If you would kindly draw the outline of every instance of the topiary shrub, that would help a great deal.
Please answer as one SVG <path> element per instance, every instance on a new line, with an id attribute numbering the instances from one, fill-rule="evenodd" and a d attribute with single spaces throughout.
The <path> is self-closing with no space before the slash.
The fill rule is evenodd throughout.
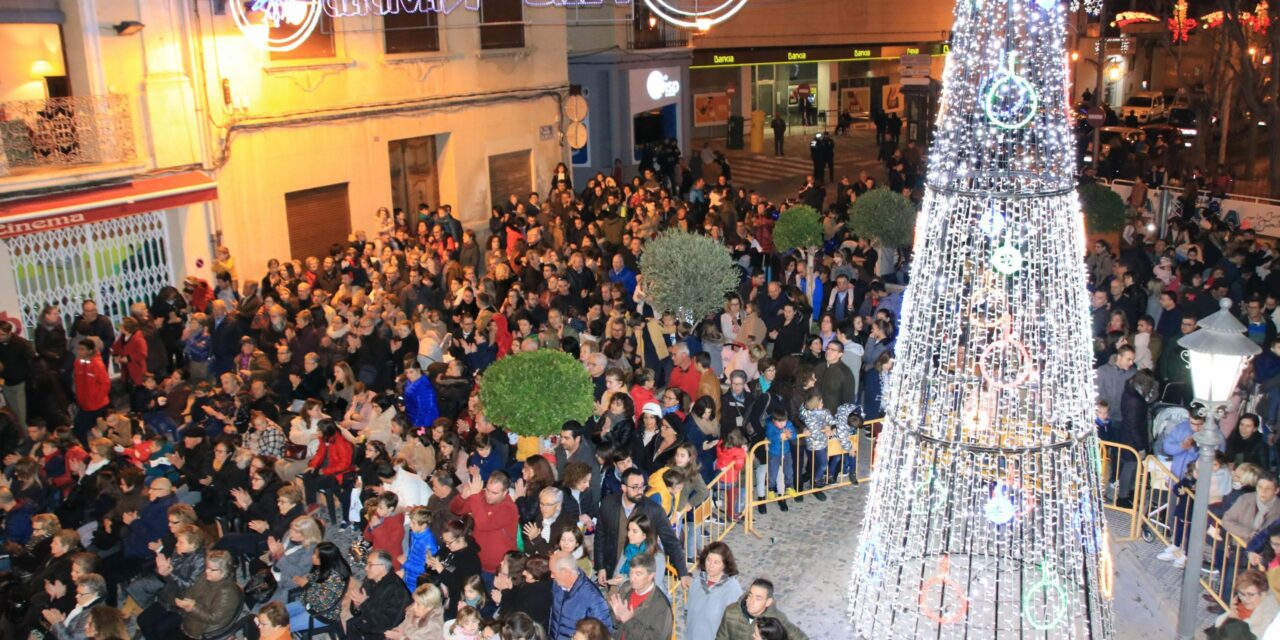
<path id="1" fill-rule="evenodd" d="M 781 213 L 774 226 L 773 235 L 774 244 L 780 253 L 797 249 L 803 250 L 821 246 L 823 242 L 823 226 L 820 213 L 812 207 L 805 205 L 798 205 L 787 209 Z"/>
<path id="2" fill-rule="evenodd" d="M 545 436 L 559 433 L 563 424 L 568 420 L 586 421 L 594 411 L 594 385 L 584 365 L 569 354 L 557 350 L 541 349 L 511 355 L 500 359 L 485 370 L 480 390 L 480 400 L 488 420 L 517 434 L 525 436 Z"/>
<path id="3" fill-rule="evenodd" d="M 725 246 L 707 237 L 670 229 L 648 242 L 640 258 L 640 268 L 643 279 L 643 291 L 656 310 L 675 312 L 682 319 L 699 318 L 723 306 L 726 293 L 736 289 L 741 279 L 729 251 Z"/>
<path id="4" fill-rule="evenodd" d="M 850 232 L 858 236 L 876 239 L 882 246 L 899 247 L 909 246 L 912 242 L 916 221 L 916 211 L 914 205 L 903 195 L 884 187 L 880 187 L 867 192 L 857 198 L 852 207 L 847 227 Z"/>
<path id="5" fill-rule="evenodd" d="M 1121 196 L 1108 187 L 1096 184 L 1090 184 L 1079 187 L 1078 191 L 1085 218 L 1087 232 L 1097 234 L 1121 231 L 1124 227 L 1126 220 L 1126 205 Z"/>

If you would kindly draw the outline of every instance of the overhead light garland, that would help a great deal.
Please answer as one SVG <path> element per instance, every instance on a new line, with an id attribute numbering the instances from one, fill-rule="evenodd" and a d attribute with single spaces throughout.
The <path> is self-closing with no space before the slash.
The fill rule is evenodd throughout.
<path id="1" fill-rule="evenodd" d="M 1083 264 L 1085 238 L 1074 179 L 1076 152 L 1068 121 L 1068 58 L 1065 43 L 1066 5 L 1042 0 L 978 0 L 958 3 L 921 215 L 918 219 L 912 278 L 904 297 L 896 363 L 885 390 L 886 415 L 850 585 L 849 610 L 856 637 L 959 639 L 1019 637 L 1107 640 L 1114 634 L 1110 603 L 1113 566 L 1104 531 L 1097 433 L 1093 425 L 1092 344 Z"/>

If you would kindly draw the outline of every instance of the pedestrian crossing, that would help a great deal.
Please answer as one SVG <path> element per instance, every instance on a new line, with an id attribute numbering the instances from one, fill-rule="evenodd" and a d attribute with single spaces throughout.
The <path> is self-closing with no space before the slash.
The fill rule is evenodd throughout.
<path id="1" fill-rule="evenodd" d="M 749 188 L 753 185 L 783 179 L 793 179 L 799 182 L 803 180 L 804 176 L 812 172 L 812 161 L 807 158 L 789 157 L 776 158 L 771 156 L 747 154 L 728 157 L 734 183 Z"/>

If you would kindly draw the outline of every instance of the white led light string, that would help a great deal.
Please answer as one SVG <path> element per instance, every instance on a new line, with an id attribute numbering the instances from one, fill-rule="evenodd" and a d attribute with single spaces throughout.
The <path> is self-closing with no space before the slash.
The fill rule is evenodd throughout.
<path id="1" fill-rule="evenodd" d="M 895 368 L 885 391 L 887 421 L 877 446 L 878 457 L 850 588 L 850 614 L 859 636 L 953 638 L 996 637 L 1109 638 L 1113 634 L 1110 607 L 1100 587 L 1111 582 L 1100 570 L 1104 532 L 1096 440 L 1091 419 L 1094 391 L 1078 200 L 1074 190 L 1074 147 L 1067 124 L 1064 7 L 1055 3 L 962 1 L 957 4 L 951 54 L 944 71 L 944 91 L 930 163 L 911 282 L 904 297 Z"/>

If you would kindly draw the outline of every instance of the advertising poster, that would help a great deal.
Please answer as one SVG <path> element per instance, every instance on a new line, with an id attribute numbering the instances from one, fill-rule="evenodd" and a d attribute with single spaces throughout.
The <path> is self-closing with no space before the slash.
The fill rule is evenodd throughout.
<path id="1" fill-rule="evenodd" d="M 861 116 L 869 115 L 871 106 L 870 87 L 853 87 L 841 89 L 841 104 L 842 112 L 849 113 L 854 116 Z"/>
<path id="2" fill-rule="evenodd" d="M 722 92 L 708 93 L 695 94 L 693 101 L 693 123 L 695 127 L 702 126 L 725 125 L 730 115 L 730 98 L 728 93 Z"/>

